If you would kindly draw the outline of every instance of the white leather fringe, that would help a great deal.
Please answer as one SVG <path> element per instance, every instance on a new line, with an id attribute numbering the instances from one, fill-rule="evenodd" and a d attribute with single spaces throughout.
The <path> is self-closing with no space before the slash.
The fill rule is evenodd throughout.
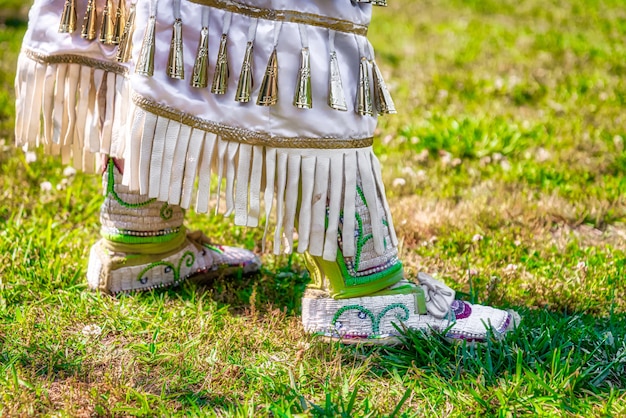
<path id="1" fill-rule="evenodd" d="M 381 219 L 372 230 L 376 251 L 385 252 L 383 216 L 390 221 L 391 215 L 385 201 L 379 164 L 371 147 L 327 150 L 316 149 L 276 148 L 224 140 L 214 133 L 193 128 L 135 107 L 129 142 L 124 156 L 126 167 L 123 182 L 132 188 L 138 188 L 144 194 L 186 209 L 193 208 L 199 213 L 223 213 L 227 216 L 234 214 L 235 225 L 254 227 L 259 226 L 263 205 L 266 221 L 266 234 L 269 224 L 273 225 L 274 254 L 309 251 L 313 255 L 334 261 L 337 253 L 338 237 L 341 232 L 345 256 L 355 256 L 353 216 L 346 217 L 340 232 L 340 218 L 344 212 L 354 213 L 357 176 L 361 179 L 368 203 L 380 198 L 384 201 L 384 213 L 380 213 L 377 204 L 368 205 L 372 219 Z M 397 246 L 397 239 L 389 223 L 393 244 Z M 297 230 L 298 246 L 293 248 Z"/>
<path id="2" fill-rule="evenodd" d="M 394 246 L 397 242 L 384 192 L 379 164 L 370 147 L 338 149 L 277 148 L 222 139 L 218 134 L 190 127 L 175 120 L 153 114 L 133 104 L 123 75 L 72 63 L 43 64 L 20 55 L 16 80 L 17 98 L 16 140 L 18 146 L 29 147 L 43 145 L 47 153 L 61 156 L 65 164 L 72 164 L 78 169 L 93 173 L 100 169 L 98 153 L 126 159 L 122 184 L 149 197 L 188 209 L 193 207 L 198 213 L 221 212 L 228 216 L 234 214 L 235 225 L 258 227 L 264 212 L 266 235 L 273 224 L 273 249 L 276 254 L 294 252 L 294 237 L 298 236 L 297 251 L 334 260 L 337 254 L 338 238 L 341 233 L 345 257 L 355 256 L 354 230 L 354 216 L 348 216 L 340 223 L 342 213 L 354 213 L 357 176 L 361 181 L 372 219 L 382 219 L 373 223 L 373 241 L 378 254 L 384 253 L 384 228 L 388 228 Z M 385 213 L 380 213 L 376 198 L 382 199 Z M 389 226 L 382 224 L 385 216 Z"/>
<path id="3" fill-rule="evenodd" d="M 75 168 L 93 173 L 99 169 L 100 161 L 96 154 L 104 154 L 122 158 L 126 144 L 125 136 L 128 111 L 131 105 L 129 90 L 123 74 L 118 74 L 76 63 L 41 63 L 20 53 L 15 84 L 16 92 L 16 123 L 15 132 L 17 145 L 26 149 L 43 145 L 47 153 L 54 155 L 60 155 L 64 164 L 72 164 Z"/>

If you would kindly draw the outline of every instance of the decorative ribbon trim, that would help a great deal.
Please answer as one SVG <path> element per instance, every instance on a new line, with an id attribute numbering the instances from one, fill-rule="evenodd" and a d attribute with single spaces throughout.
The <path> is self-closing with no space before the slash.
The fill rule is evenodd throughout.
<path id="1" fill-rule="evenodd" d="M 309 13 L 304 13 L 292 10 L 275 10 L 256 7 L 239 3 L 233 0 L 190 0 L 191 2 L 219 9 L 238 14 L 260 19 L 311 25 L 330 29 L 341 32 L 352 33 L 362 36 L 366 36 L 368 29 L 367 25 L 362 25 L 345 20 Z"/>
<path id="2" fill-rule="evenodd" d="M 128 68 L 120 64 L 113 62 L 91 58 L 75 54 L 66 54 L 50 55 L 41 53 L 25 48 L 21 52 L 34 61 L 43 64 L 78 64 L 91 67 L 95 69 L 99 69 L 117 74 L 124 75 L 128 74 Z"/>
<path id="3" fill-rule="evenodd" d="M 223 125 L 212 121 L 206 120 L 153 101 L 135 93 L 132 98 L 135 105 L 144 110 L 157 116 L 176 121 L 188 126 L 218 135 L 224 140 L 253 145 L 263 145 L 278 148 L 303 148 L 330 149 L 363 148 L 371 146 L 374 142 L 372 137 L 356 139 L 344 139 L 329 137 L 322 138 L 316 137 L 276 137 L 266 133 L 251 131 L 245 129 Z"/>

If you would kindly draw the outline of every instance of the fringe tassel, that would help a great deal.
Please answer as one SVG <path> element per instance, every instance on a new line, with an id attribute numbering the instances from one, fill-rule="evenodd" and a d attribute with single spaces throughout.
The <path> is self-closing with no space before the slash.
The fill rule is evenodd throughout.
<path id="1" fill-rule="evenodd" d="M 301 168 L 301 155 L 293 155 L 289 155 L 288 161 L 287 172 L 288 176 L 285 194 L 288 200 L 285 205 L 285 217 L 283 227 L 286 240 L 286 250 L 291 252 L 293 248 L 293 241 L 295 229 L 295 222 L 297 206 L 291 202 L 298 201 L 299 197 L 300 174 Z"/>
<path id="2" fill-rule="evenodd" d="M 253 146 L 246 144 L 240 144 L 239 149 L 238 165 L 236 177 L 237 181 L 235 193 L 235 223 L 241 225 L 247 225 L 248 203 L 248 193 L 250 178 L 250 173 L 253 149 Z"/>
<path id="3" fill-rule="evenodd" d="M 356 198 L 357 176 L 356 170 L 349 168 L 357 167 L 357 156 L 353 153 L 349 153 L 344 155 L 344 165 L 346 168 L 344 176 L 345 185 L 344 190 L 344 201 L 342 225 L 342 249 L 344 257 L 354 257 L 356 252 L 356 248 L 354 240 L 355 228 L 355 217 L 346 215 L 354 214 L 356 209 Z"/>
<path id="4" fill-rule="evenodd" d="M 262 246 L 263 251 L 265 251 L 266 239 L 269 227 L 271 213 L 274 199 L 276 166 L 276 158 L 277 150 L 274 148 L 265 149 L 265 168 L 264 172 L 266 181 L 264 196 L 265 212 L 266 218 Z"/>
<path id="5" fill-rule="evenodd" d="M 375 156 L 371 155 L 370 158 L 374 172 L 376 181 L 378 186 L 379 195 L 384 197 L 386 194 L 384 183 L 382 180 L 382 175 L 380 163 Z M 383 197 L 382 201 L 385 212 L 388 228 L 393 245 L 397 246 L 399 242 L 396 234 L 394 225 L 392 220 L 391 211 L 387 200 Z"/>
<path id="6" fill-rule="evenodd" d="M 137 190 L 139 187 L 139 168 L 141 144 L 141 140 L 143 136 L 143 132 L 146 127 L 146 122 L 147 114 L 144 110 L 137 108 L 134 113 L 129 140 L 129 144 L 126 146 L 124 155 L 125 163 L 125 167 L 122 179 L 122 184 L 128 187 L 132 190 Z"/>
<path id="7" fill-rule="evenodd" d="M 306 182 L 302 181 L 302 187 L 301 204 L 299 216 L 298 226 L 299 242 L 297 252 L 302 253 L 308 249 L 311 231 L 312 208 L 313 198 L 313 192 L 314 182 L 310 181 Z M 301 175 L 303 179 L 314 179 L 316 174 L 316 157 L 303 157 L 301 163 Z"/>
<path id="8" fill-rule="evenodd" d="M 67 147 L 73 143 L 75 135 L 77 102 L 77 92 L 79 91 L 80 75 L 81 66 L 77 64 L 68 64 L 67 76 L 65 82 L 65 96 L 64 100 L 65 110 L 64 112 L 67 116 L 67 125 L 64 130 L 63 141 L 63 146 Z"/>
<path id="9" fill-rule="evenodd" d="M 182 194 L 180 206 L 185 209 L 190 208 L 193 188 L 197 172 L 198 155 L 200 155 L 205 137 L 205 132 L 200 130 L 194 129 L 192 132 L 186 157 L 185 169 Z"/>
<path id="10" fill-rule="evenodd" d="M 362 183 L 362 187 L 368 206 L 372 227 L 372 231 L 375 251 L 379 255 L 384 254 L 385 247 L 384 242 L 384 236 L 382 228 L 382 222 L 375 221 L 383 218 L 379 212 L 377 201 L 377 187 L 375 177 L 371 165 L 371 161 L 369 153 L 362 152 L 357 152 L 359 175 Z"/>
<path id="11" fill-rule="evenodd" d="M 104 108 L 104 114 L 101 113 L 101 135 L 100 140 L 101 148 L 99 152 L 110 155 L 111 153 L 111 141 L 113 133 L 114 110 L 115 106 L 116 84 L 116 74 L 108 72 L 101 88 L 104 89 L 98 96 L 99 99 L 104 98 L 105 102 L 100 104 L 100 108 Z"/>
<path id="12" fill-rule="evenodd" d="M 311 218 L 310 222 L 311 226 L 310 240 L 308 250 L 311 255 L 316 256 L 322 256 L 323 252 L 324 237 L 325 231 L 325 222 L 328 190 L 329 186 L 329 178 L 330 160 L 327 158 L 318 158 L 316 162 L 316 168 L 315 173 L 311 214 Z"/>
<path id="13" fill-rule="evenodd" d="M 257 227 L 259 223 L 261 211 L 260 198 L 260 194 L 263 176 L 258 174 L 263 172 L 264 154 L 264 147 L 257 145 L 253 147 L 251 179 L 250 178 L 249 195 L 249 209 L 247 215 L 247 222 L 245 225 L 252 227 Z"/>
<path id="14" fill-rule="evenodd" d="M 44 131 L 43 136 L 45 145 L 52 144 L 53 130 L 52 114 L 53 114 L 55 94 L 54 94 L 57 65 L 51 65 L 47 66 L 44 78 L 43 101 L 43 127 Z M 30 103 L 24 103 L 23 106 L 28 107 Z M 25 138 L 24 141 L 29 141 L 31 138 Z"/>
<path id="15" fill-rule="evenodd" d="M 20 55 L 18 58 L 18 65 L 14 87 L 16 92 L 16 117 L 15 128 L 16 146 L 21 147 L 28 145 L 27 139 L 24 135 L 23 125 L 26 118 L 24 114 L 29 108 L 26 104 L 27 100 L 25 95 L 26 87 L 25 83 L 28 76 L 28 67 L 26 58 Z"/>
<path id="16" fill-rule="evenodd" d="M 276 220 L 274 238 L 274 254 L 278 255 L 281 254 L 281 243 L 283 235 L 282 233 L 285 208 L 285 193 L 287 177 L 287 154 L 279 151 L 277 157 L 277 161 L 276 170 L 277 174 L 276 181 Z M 286 250 L 288 253 L 289 249 Z"/>
<path id="17" fill-rule="evenodd" d="M 205 137 L 198 175 L 198 188 L 196 200 L 196 212 L 201 213 L 208 213 L 209 209 L 211 195 L 210 191 L 211 183 L 211 169 L 213 161 L 214 153 L 217 140 L 217 135 L 208 132 Z"/>
<path id="18" fill-rule="evenodd" d="M 75 141 L 81 144 L 81 149 L 85 149 L 87 145 L 86 141 L 87 135 L 86 129 L 87 113 L 90 94 L 90 87 L 92 71 L 90 67 L 84 66 L 80 68 L 80 80 L 78 86 L 78 101 L 79 105 L 76 112 Z M 84 155 L 83 161 L 85 159 L 83 166 L 87 162 Z M 85 152 L 86 155 L 88 153 L 88 149 Z"/>
<path id="19" fill-rule="evenodd" d="M 41 120 L 40 115 L 42 107 L 43 93 L 43 88 L 45 73 L 45 66 L 35 62 L 34 70 L 35 76 L 33 81 L 32 94 L 29 98 L 29 105 L 24 112 L 27 116 L 24 122 L 25 127 L 24 136 L 26 138 L 35 138 L 36 145 L 39 146 L 39 140 L 41 136 L 40 129 Z"/>
<path id="20" fill-rule="evenodd" d="M 172 166 L 172 172 L 168 197 L 168 203 L 179 206 L 182 193 L 183 181 L 185 170 L 185 164 L 186 156 L 192 131 L 192 128 L 184 124 L 181 128 L 180 134 L 174 154 Z"/>
<path id="21" fill-rule="evenodd" d="M 159 189 L 156 197 L 161 201 L 168 201 L 169 197 L 169 188 L 171 181 L 174 155 L 178 140 L 180 136 L 182 124 L 170 120 L 167 131 L 165 134 L 165 145 L 162 162 L 161 171 L 161 180 L 159 183 Z"/>
<path id="22" fill-rule="evenodd" d="M 217 162 L 216 166 L 217 170 L 217 195 L 215 211 L 216 216 L 219 211 L 220 205 L 221 191 L 224 169 L 225 156 L 227 151 L 228 143 L 229 142 L 219 139 L 217 143 Z"/>
<path id="23" fill-rule="evenodd" d="M 63 106 L 64 96 L 64 82 L 67 71 L 67 64 L 58 64 L 55 79 L 55 86 L 52 119 L 52 142 L 55 144 L 60 144 L 61 132 L 64 121 L 64 111 L 65 107 Z"/>
<path id="24" fill-rule="evenodd" d="M 170 120 L 159 116 L 155 130 L 155 135 L 147 138 L 145 142 L 152 142 L 148 168 L 149 176 L 148 189 L 140 193 L 146 194 L 151 198 L 157 198 L 160 190 L 162 166 L 165 144 L 165 137 L 169 126 Z M 142 170 L 142 174 L 148 172 Z"/>
<path id="25" fill-rule="evenodd" d="M 343 185 L 344 175 L 343 155 L 339 154 L 331 157 L 330 164 L 331 173 L 330 186 L 330 192 L 327 213 L 327 227 L 325 237 L 323 256 L 324 259 L 335 259 L 337 255 L 338 245 L 338 230 L 342 206 Z"/>

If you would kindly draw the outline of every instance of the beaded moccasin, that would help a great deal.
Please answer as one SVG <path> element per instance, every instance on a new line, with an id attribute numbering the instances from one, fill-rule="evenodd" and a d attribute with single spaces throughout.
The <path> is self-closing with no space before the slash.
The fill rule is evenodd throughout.
<path id="1" fill-rule="evenodd" d="M 222 275 L 231 275 L 251 273 L 260 269 L 260 259 L 252 252 L 245 249 L 213 244 L 201 231 L 188 233 L 183 225 L 184 211 L 178 206 L 158 201 L 131 190 L 121 183 L 122 174 L 121 162 L 109 158 L 103 177 L 105 196 L 100 215 L 102 238 L 92 247 L 88 267 L 88 283 L 91 288 L 114 294 L 118 293 L 153 289 L 177 284 L 189 278 L 210 279 Z"/>
<path id="2" fill-rule="evenodd" d="M 419 285 L 404 280 L 384 290 L 368 296 L 342 299 L 333 299 L 326 291 L 318 289 L 308 289 L 303 297 L 302 317 L 305 330 L 343 343 L 396 344 L 400 342 L 399 335 L 405 329 L 441 332 L 450 340 L 463 340 L 473 342 L 481 342 L 492 336 L 498 339 L 518 324 L 521 319 L 517 313 L 480 305 L 474 305 L 454 298 L 455 292 L 444 284 L 421 272 L 418 276 Z"/>
<path id="3" fill-rule="evenodd" d="M 215 279 L 222 276 L 234 276 L 257 272 L 261 265 L 259 258 L 253 252 L 240 248 L 210 244 L 204 235 L 198 231 L 182 235 L 181 243 L 171 250 L 158 254 L 149 255 L 116 251 L 115 246 L 103 238 L 91 248 L 87 277 L 90 288 L 113 294 L 150 290 L 175 285 L 191 278 L 198 281 Z"/>

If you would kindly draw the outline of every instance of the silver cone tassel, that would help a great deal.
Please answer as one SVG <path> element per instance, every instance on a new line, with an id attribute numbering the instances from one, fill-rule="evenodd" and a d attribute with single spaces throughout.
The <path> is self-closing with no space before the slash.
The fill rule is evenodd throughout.
<path id="1" fill-rule="evenodd" d="M 276 104 L 278 100 L 278 67 L 277 52 L 275 48 L 270 56 L 263 80 L 260 88 L 260 92 L 257 101 L 257 105 L 266 106 L 271 106 Z"/>
<path id="2" fill-rule="evenodd" d="M 385 83 L 381 72 L 375 61 L 372 61 L 374 86 L 374 97 L 378 113 L 383 114 L 396 114 L 397 112 L 391 95 Z"/>
<path id="3" fill-rule="evenodd" d="M 120 39 L 119 46 L 117 52 L 116 58 L 118 62 L 129 62 L 132 52 L 132 39 L 134 32 L 135 26 L 136 6 L 133 2 L 130 7 L 130 11 L 128 17 L 125 22 L 125 27 Z"/>
<path id="4" fill-rule="evenodd" d="M 89 0 L 87 4 L 82 27 L 81 33 L 81 37 L 88 40 L 94 40 L 96 37 L 96 26 L 97 20 L 95 0 Z"/>
<path id="5" fill-rule="evenodd" d="M 59 27 L 58 32 L 63 33 L 73 33 L 76 28 L 77 17 L 75 0 L 66 0 L 64 6 Z"/>
<path id="6" fill-rule="evenodd" d="M 225 94 L 227 89 L 229 76 L 228 58 L 227 49 L 227 35 L 223 33 L 220 42 L 215 72 L 211 88 L 211 92 L 215 94 Z"/>
<path id="7" fill-rule="evenodd" d="M 183 52 L 182 29 L 182 19 L 176 19 L 173 25 L 173 31 L 168 61 L 168 74 L 170 78 L 177 79 L 184 79 L 184 61 Z"/>
<path id="8" fill-rule="evenodd" d="M 370 86 L 370 73 L 368 60 L 364 57 L 362 57 L 360 65 L 359 78 L 359 82 L 357 95 L 356 112 L 361 115 L 373 115 L 373 110 Z"/>
<path id="9" fill-rule="evenodd" d="M 155 35 L 156 21 L 156 16 L 150 16 L 147 27 L 145 32 L 137 66 L 135 72 L 142 75 L 152 76 L 154 72 Z"/>
<path id="10" fill-rule="evenodd" d="M 329 106 L 334 109 L 342 111 L 346 111 L 348 110 L 343 87 L 339 66 L 339 64 L 336 51 L 332 51 L 330 55 L 330 67 L 329 90 Z"/>
<path id="11" fill-rule="evenodd" d="M 312 108 L 312 93 L 311 78 L 310 55 L 309 48 L 304 47 L 301 51 L 301 65 L 299 70 L 293 104 L 295 107 L 303 109 L 308 109 Z"/>
<path id="12" fill-rule="evenodd" d="M 242 103 L 246 103 L 250 101 L 253 84 L 252 67 L 253 42 L 249 41 L 247 44 L 244 56 L 236 94 L 235 101 Z"/>
<path id="13" fill-rule="evenodd" d="M 208 87 L 208 70 L 209 62 L 208 58 L 209 38 L 209 32 L 207 27 L 202 27 L 200 34 L 200 38 L 196 58 L 194 64 L 191 82 L 191 86 L 197 88 L 204 88 Z"/>
<path id="14" fill-rule="evenodd" d="M 114 25 L 112 13 L 113 6 L 112 5 L 112 0 L 106 0 L 106 3 L 103 9 L 99 40 L 104 44 L 109 45 L 113 45 L 114 31 Z"/>
<path id="15" fill-rule="evenodd" d="M 119 0 L 115 18 L 114 27 L 113 44 L 119 45 L 122 40 L 123 34 L 125 30 L 126 26 L 127 13 L 126 8 L 126 0 Z"/>

